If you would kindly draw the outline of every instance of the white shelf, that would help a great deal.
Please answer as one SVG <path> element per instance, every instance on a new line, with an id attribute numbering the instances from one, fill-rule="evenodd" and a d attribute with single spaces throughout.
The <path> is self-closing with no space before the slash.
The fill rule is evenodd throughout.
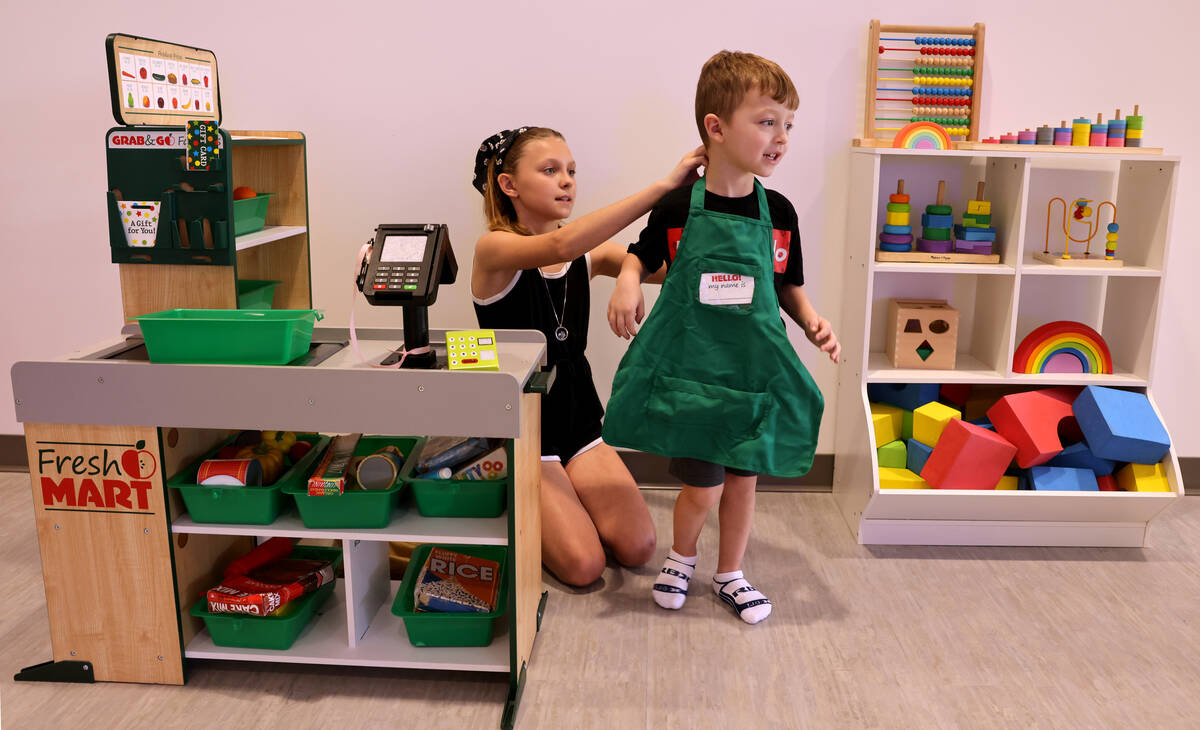
<path id="1" fill-rule="evenodd" d="M 387 527 L 374 529 L 326 529 L 305 527 L 295 509 L 286 512 L 269 525 L 255 525 L 212 523 L 196 523 L 185 513 L 172 522 L 172 532 L 181 533 L 260 536 L 269 537 L 273 536 L 408 542 L 442 542 L 466 544 L 508 545 L 507 514 L 494 518 L 448 518 L 422 517 L 413 506 L 407 510 L 399 508 Z"/>
<path id="2" fill-rule="evenodd" d="M 1013 275 L 1017 272 L 1014 266 L 1002 264 L 938 263 L 931 263 L 873 262 L 874 271 L 888 273 L 937 273 L 960 274 Z"/>
<path id="3" fill-rule="evenodd" d="M 378 610 L 355 648 L 349 648 L 348 641 L 344 580 L 335 585 L 333 595 L 288 650 L 271 650 L 216 646 L 206 630 L 200 632 L 186 647 L 184 654 L 186 658 L 380 667 L 509 673 L 510 645 L 506 619 L 496 621 L 496 630 L 490 645 L 483 647 L 415 647 L 409 643 L 402 619 L 391 614 L 392 601 L 400 582 L 391 580 L 389 598 Z"/>
<path id="4" fill-rule="evenodd" d="M 258 231 L 237 236 L 235 240 L 235 248 L 239 251 L 302 234 L 307 231 L 306 226 L 266 226 Z"/>
<path id="5" fill-rule="evenodd" d="M 866 376 L 867 382 L 899 382 L 906 383 L 923 382 L 946 383 L 981 383 L 1002 382 L 1007 378 L 1004 374 L 989 366 L 970 354 L 959 352 L 956 357 L 956 368 L 952 370 L 918 369 L 903 369 L 893 368 L 885 352 L 870 352 Z"/>
<path id="6" fill-rule="evenodd" d="M 1118 276 L 1135 277 L 1162 277 L 1162 270 L 1146 266 L 1126 265 L 1120 267 L 1084 266 L 1060 266 L 1039 261 L 1033 258 L 1033 253 L 1027 253 L 1021 265 L 1021 275 L 1083 276 L 1107 276 L 1114 277 Z"/>
<path id="7" fill-rule="evenodd" d="M 1011 373 L 1007 375 L 1007 380 L 1015 385 L 1048 386 L 1055 385 L 1092 385 L 1116 387 L 1144 387 L 1149 383 L 1146 379 L 1130 373 L 1098 374 L 1058 373 L 1036 373 L 1032 374 L 1018 373 Z"/>

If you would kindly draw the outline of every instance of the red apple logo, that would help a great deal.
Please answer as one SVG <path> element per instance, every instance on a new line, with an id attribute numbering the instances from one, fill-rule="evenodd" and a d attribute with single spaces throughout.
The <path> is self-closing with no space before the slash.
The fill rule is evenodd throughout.
<path id="1" fill-rule="evenodd" d="M 145 440 L 139 440 L 132 449 L 125 451 L 121 457 L 121 464 L 130 478 L 147 479 L 156 472 L 156 459 L 152 453 L 144 449 Z"/>

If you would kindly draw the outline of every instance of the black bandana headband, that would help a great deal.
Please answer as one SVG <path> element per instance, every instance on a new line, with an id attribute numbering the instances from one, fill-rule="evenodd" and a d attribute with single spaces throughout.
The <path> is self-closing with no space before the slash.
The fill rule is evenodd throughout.
<path id="1" fill-rule="evenodd" d="M 495 160 L 495 171 L 497 175 L 500 173 L 506 154 L 519 136 L 533 127 L 529 126 L 524 126 L 511 130 L 504 130 L 486 139 L 480 146 L 476 156 L 472 184 L 482 195 L 487 178 L 487 168 L 490 161 Z"/>

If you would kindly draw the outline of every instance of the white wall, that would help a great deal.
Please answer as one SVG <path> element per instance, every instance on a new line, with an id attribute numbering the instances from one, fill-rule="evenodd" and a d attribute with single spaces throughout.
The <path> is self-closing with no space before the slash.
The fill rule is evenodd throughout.
<path id="1" fill-rule="evenodd" d="M 779 62 L 791 74 L 803 96 L 790 153 L 769 184 L 791 198 L 799 214 L 810 295 L 822 313 L 839 323 L 848 147 L 860 126 L 866 29 L 871 17 L 894 23 L 956 25 L 987 22 L 982 129 L 990 134 L 1140 103 L 1147 120 L 1147 141 L 1189 158 L 1199 152 L 1193 125 L 1200 112 L 1187 64 L 1200 14 L 1190 2 L 1095 3 L 1079 14 L 1070 3 L 957 2 L 950 12 L 942 2 L 759 3 L 731 13 L 726 2 L 651 3 L 311 3 L 208 2 L 189 12 L 164 2 L 134 6 L 22 4 L 5 1 L 2 13 L 9 34 L 0 51 L 4 74 L 0 135 L 0 205 L 3 211 L 3 264 L 0 270 L 0 364 L 54 356 L 115 334 L 122 323 L 119 284 L 106 239 L 104 133 L 112 125 L 102 41 L 108 32 L 122 32 L 208 47 L 218 56 L 226 128 L 299 129 L 307 134 L 314 300 L 335 326 L 347 323 L 354 253 L 379 222 L 446 222 L 465 273 L 482 226 L 479 197 L 469 185 L 475 147 L 496 129 L 534 122 L 563 131 L 579 164 L 578 214 L 596 208 L 655 180 L 698 140 L 691 111 L 696 77 L 704 59 L 721 48 L 755 51 Z M 1193 307 L 1184 305 L 1189 274 L 1200 264 L 1189 214 L 1197 196 L 1196 176 L 1184 165 L 1156 381 L 1158 398 L 1183 456 L 1200 456 L 1200 425 L 1190 418 L 1200 404 L 1187 369 L 1200 349 Z M 625 344 L 608 334 L 602 311 L 612 285 L 595 283 L 590 354 L 603 397 Z M 431 324 L 441 327 L 474 325 L 466 278 L 441 294 Z M 793 331 L 804 360 L 831 401 L 837 372 Z M 399 311 L 371 309 L 358 300 L 359 323 L 399 325 Z M 20 433 L 10 404 L 0 409 L 0 433 Z M 832 451 L 833 404 L 829 403 L 819 450 Z M 11 383 L 3 376 L 0 391 L 11 405 Z M 617 238 L 625 242 L 637 236 L 637 224 Z"/>

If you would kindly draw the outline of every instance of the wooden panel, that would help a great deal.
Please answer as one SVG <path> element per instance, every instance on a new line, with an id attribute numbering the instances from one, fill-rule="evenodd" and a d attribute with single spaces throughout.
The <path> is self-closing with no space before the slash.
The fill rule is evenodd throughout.
<path id="1" fill-rule="evenodd" d="M 880 25 L 879 20 L 872 20 L 869 26 L 866 67 L 865 88 L 864 126 L 863 139 L 872 139 L 876 136 L 874 130 L 878 69 L 878 52 Z"/>
<path id="2" fill-rule="evenodd" d="M 281 281 L 275 290 L 273 304 L 275 309 L 306 309 L 312 307 L 308 238 L 307 233 L 237 252 L 237 276 L 241 279 Z"/>
<path id="3" fill-rule="evenodd" d="M 966 141 L 974 142 L 979 140 L 979 133 L 983 78 L 983 66 L 985 39 L 985 25 L 981 23 L 976 23 L 973 30 L 975 41 L 974 49 L 975 51 L 973 69 L 973 92 L 971 100 L 971 111 L 969 131 Z"/>
<path id="4" fill-rule="evenodd" d="M 139 315 L 177 308 L 203 308 L 226 309 L 236 308 L 236 287 L 234 269 L 226 266 L 139 264 L 119 264 L 124 316 L 127 323 Z"/>
<path id="5" fill-rule="evenodd" d="M 512 669 L 515 673 L 529 660 L 537 630 L 537 612 L 542 592 L 540 488 L 540 394 L 523 394 L 521 400 L 521 435 L 514 443 L 514 493 L 513 518 L 516 532 L 513 537 L 516 583 L 516 630 L 514 635 L 516 664 Z"/>
<path id="6" fill-rule="evenodd" d="M 266 225 L 307 225 L 307 199 L 305 157 L 305 145 L 268 146 L 234 145 L 231 150 L 233 186 L 248 186 L 260 193 L 274 193 L 267 210 Z M 253 134 L 284 137 L 285 133 L 262 133 Z M 247 134 L 243 132 L 230 132 L 231 135 Z"/>
<path id="7" fill-rule="evenodd" d="M 208 589 L 219 582 L 223 568 L 229 561 L 253 548 L 253 538 L 237 536 L 172 534 L 172 543 L 180 629 L 184 647 L 203 627 L 203 621 L 190 615 L 191 606 Z M 163 473 L 167 480 L 215 446 L 231 432 L 223 430 L 163 428 L 159 430 L 163 456 Z M 170 520 L 186 513 L 186 506 L 176 490 L 166 489 L 166 494 Z"/>
<path id="8" fill-rule="evenodd" d="M 29 455 L 35 517 L 42 563 L 54 660 L 87 660 L 93 664 L 96 680 L 172 684 L 184 683 L 161 465 L 157 428 L 149 427 L 117 427 L 26 423 L 25 428 Z"/>

